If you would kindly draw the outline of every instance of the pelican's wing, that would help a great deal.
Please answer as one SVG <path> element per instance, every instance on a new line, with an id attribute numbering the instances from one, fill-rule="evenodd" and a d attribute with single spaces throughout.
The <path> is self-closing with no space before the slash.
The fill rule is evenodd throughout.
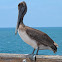
<path id="1" fill-rule="evenodd" d="M 48 35 L 36 29 L 30 28 L 26 30 L 26 32 L 28 35 L 29 36 L 33 39 L 36 40 L 37 43 L 42 44 L 46 46 L 51 46 L 49 47 L 53 46 L 54 42 Z"/>

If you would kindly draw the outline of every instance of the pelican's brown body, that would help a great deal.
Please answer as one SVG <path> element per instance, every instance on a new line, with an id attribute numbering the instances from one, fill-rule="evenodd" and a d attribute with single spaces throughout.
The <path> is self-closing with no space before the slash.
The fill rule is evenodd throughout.
<path id="1" fill-rule="evenodd" d="M 23 24 L 23 18 L 26 13 L 27 9 L 26 3 L 25 2 L 21 2 L 21 4 L 20 2 L 18 6 L 19 12 L 18 21 L 17 25 L 17 29 L 19 34 L 23 41 L 30 45 L 35 49 L 39 48 L 39 50 L 50 49 L 48 50 L 53 50 L 54 54 L 57 50 L 57 47 L 58 45 L 45 33 L 36 29 L 26 26 Z M 17 31 L 16 30 L 16 32 L 17 32 Z"/>

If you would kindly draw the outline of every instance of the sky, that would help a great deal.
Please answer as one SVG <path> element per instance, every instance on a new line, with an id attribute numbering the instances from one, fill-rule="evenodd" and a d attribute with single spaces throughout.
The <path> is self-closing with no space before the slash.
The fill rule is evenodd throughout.
<path id="1" fill-rule="evenodd" d="M 27 11 L 26 15 L 25 15 L 23 20 L 25 25 L 29 26 L 30 27 L 62 27 L 62 0 L 0 0 L 0 28 L 4 27 L 2 28 L 8 27 L 6 28 L 11 27 L 16 27 L 18 16 L 18 4 L 23 1 L 25 1 L 27 5 Z"/>

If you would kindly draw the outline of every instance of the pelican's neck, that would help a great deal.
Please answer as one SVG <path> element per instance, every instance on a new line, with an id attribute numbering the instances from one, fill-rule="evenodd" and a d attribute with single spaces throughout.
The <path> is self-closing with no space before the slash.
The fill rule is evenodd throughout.
<path id="1" fill-rule="evenodd" d="M 21 18 L 20 21 L 20 25 L 22 25 L 24 27 L 25 26 L 23 22 L 23 18 Z"/>
<path id="2" fill-rule="evenodd" d="M 20 24 L 23 24 L 23 18 L 20 19 Z"/>

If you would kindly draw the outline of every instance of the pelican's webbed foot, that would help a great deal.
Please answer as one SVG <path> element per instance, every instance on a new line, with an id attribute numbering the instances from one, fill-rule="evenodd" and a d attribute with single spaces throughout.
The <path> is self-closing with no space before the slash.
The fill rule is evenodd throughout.
<path id="1" fill-rule="evenodd" d="M 36 61 L 36 55 L 32 54 L 32 56 L 31 54 L 29 59 L 32 61 Z"/>

